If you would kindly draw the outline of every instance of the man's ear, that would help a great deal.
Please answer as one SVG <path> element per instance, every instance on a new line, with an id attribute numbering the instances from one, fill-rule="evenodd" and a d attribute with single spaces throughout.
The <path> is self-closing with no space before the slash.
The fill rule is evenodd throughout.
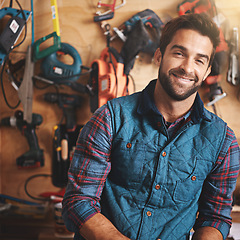
<path id="1" fill-rule="evenodd" d="M 160 49 L 161 48 L 157 48 L 156 52 L 155 50 L 154 58 L 154 62 L 157 66 L 161 66 L 160 65 L 162 59 L 162 55 Z"/>
<path id="2" fill-rule="evenodd" d="M 209 66 L 204 76 L 203 81 L 205 81 L 205 80 L 211 72 L 211 66 Z"/>

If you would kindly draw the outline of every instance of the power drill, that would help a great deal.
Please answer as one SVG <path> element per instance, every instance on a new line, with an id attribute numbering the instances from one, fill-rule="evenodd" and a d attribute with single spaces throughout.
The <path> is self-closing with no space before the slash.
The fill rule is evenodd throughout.
<path id="1" fill-rule="evenodd" d="M 19 110 L 17 110 L 14 115 L 14 116 L 3 118 L 1 121 L 1 125 L 4 126 L 8 126 L 17 127 L 23 134 L 27 139 L 29 146 L 30 150 L 17 158 L 16 161 L 18 168 L 31 168 L 40 167 L 44 166 L 44 159 L 43 150 L 39 148 L 38 141 L 35 131 L 37 125 L 38 127 L 42 122 L 43 120 L 41 115 L 33 113 L 32 116 L 32 121 L 31 123 L 27 123 L 23 118 L 23 112 Z"/>
<path id="2" fill-rule="evenodd" d="M 84 98 L 78 95 L 71 95 L 63 93 L 45 93 L 44 96 L 44 100 L 51 103 L 57 103 L 59 106 L 63 111 L 64 116 L 66 120 L 66 125 L 67 131 L 74 131 L 76 127 L 76 116 L 75 111 L 77 107 L 81 107 L 82 105 L 83 99 Z"/>

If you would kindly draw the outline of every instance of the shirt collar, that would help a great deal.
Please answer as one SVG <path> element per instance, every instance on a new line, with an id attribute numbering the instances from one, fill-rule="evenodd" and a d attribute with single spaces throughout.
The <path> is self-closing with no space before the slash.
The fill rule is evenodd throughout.
<path id="1" fill-rule="evenodd" d="M 154 102 L 154 91 L 157 79 L 151 81 L 141 93 L 140 99 L 138 107 L 137 112 L 142 115 L 152 112 L 156 114 L 161 115 L 161 114 L 158 110 Z M 211 119 L 210 114 L 206 111 L 204 111 L 204 105 L 198 93 L 197 93 L 193 106 L 191 110 L 191 120 L 195 123 L 199 123 L 201 119 L 208 120 L 206 121 L 211 121 Z M 186 115 L 187 118 L 189 115 L 189 111 Z"/>

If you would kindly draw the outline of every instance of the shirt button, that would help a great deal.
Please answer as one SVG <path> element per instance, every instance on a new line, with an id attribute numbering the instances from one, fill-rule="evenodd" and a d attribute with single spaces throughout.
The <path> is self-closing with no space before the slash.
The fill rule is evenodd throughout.
<path id="1" fill-rule="evenodd" d="M 191 179 L 193 181 L 197 180 L 196 179 L 196 176 L 192 176 Z"/>
<path id="2" fill-rule="evenodd" d="M 146 215 L 147 213 L 147 217 L 148 215 L 149 217 L 153 214 L 149 211 L 147 211 Z"/>
<path id="3" fill-rule="evenodd" d="M 162 156 L 165 157 L 166 156 L 166 152 L 162 152 Z"/>
<path id="4" fill-rule="evenodd" d="M 129 148 L 131 148 L 132 144 L 131 143 L 127 143 L 126 147 Z"/>
<path id="5" fill-rule="evenodd" d="M 158 183 L 155 187 L 156 190 L 159 190 L 160 189 L 160 185 Z"/>

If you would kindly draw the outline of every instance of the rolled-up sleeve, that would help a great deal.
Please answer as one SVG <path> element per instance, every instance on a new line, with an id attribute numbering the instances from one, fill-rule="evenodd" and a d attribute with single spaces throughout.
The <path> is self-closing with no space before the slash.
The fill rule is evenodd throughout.
<path id="1" fill-rule="evenodd" d="M 82 225 L 86 221 L 97 213 L 101 211 L 101 207 L 99 202 L 106 178 L 111 169 L 110 158 L 110 154 L 112 138 L 111 121 L 109 110 L 105 105 L 96 111 L 88 122 L 83 128 L 80 133 L 76 145 L 76 147 L 73 158 L 71 162 L 68 174 L 68 183 L 63 201 L 63 217 L 65 224 L 69 231 L 78 232 Z"/>
<path id="2" fill-rule="evenodd" d="M 239 147 L 235 136 L 233 132 L 230 128 L 227 128 L 226 136 L 215 166 L 213 170 L 209 175 L 204 184 L 204 185 L 199 205 L 199 215 L 194 227 L 195 230 L 201 227 L 206 226 L 210 226 L 215 228 L 219 230 L 222 234 L 225 240 L 230 230 L 231 224 L 231 216 L 230 216 L 232 208 L 232 196 L 235 189 L 237 179 L 239 172 L 240 157 L 239 152 Z"/>

